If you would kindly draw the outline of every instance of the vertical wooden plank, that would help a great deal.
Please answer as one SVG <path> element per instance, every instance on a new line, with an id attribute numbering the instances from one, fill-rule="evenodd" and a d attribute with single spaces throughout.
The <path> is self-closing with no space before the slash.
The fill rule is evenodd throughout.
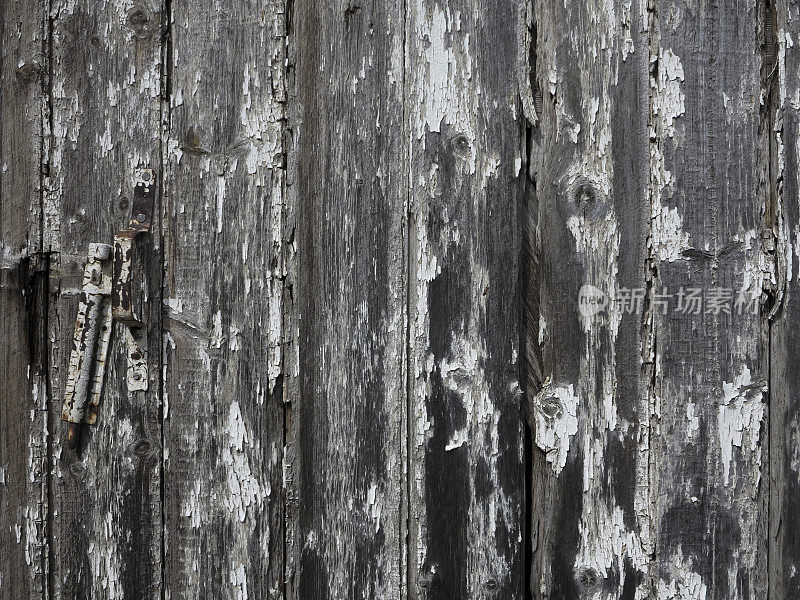
<path id="1" fill-rule="evenodd" d="M 523 462 L 523 423 L 520 410 L 517 281 L 519 244 L 517 209 L 521 163 L 522 118 L 516 86 L 516 8 L 509 2 L 456 0 L 421 0 L 408 4 L 406 86 L 410 146 L 409 303 L 409 447 L 410 517 L 409 598 L 522 598 L 523 580 L 522 508 L 525 489 Z"/>
<path id="2" fill-rule="evenodd" d="M 169 83 L 170 110 L 165 142 L 166 157 L 164 222 L 165 242 L 164 414 L 165 582 L 167 598 L 278 598 L 283 596 L 282 458 L 283 452 L 282 357 L 282 307 L 284 291 L 283 232 L 284 189 L 285 1 L 257 0 L 235 3 L 195 0 L 170 3 L 171 43 L 166 66 Z"/>
<path id="3" fill-rule="evenodd" d="M 41 252 L 41 169 L 42 161 L 43 95 L 47 79 L 44 34 L 46 2 L 4 2 L 0 8 L 0 189 L 0 349 L 0 598 L 44 598 L 47 592 L 48 562 L 47 529 L 47 446 L 48 442 L 46 345 L 47 293 L 47 259 Z"/>
<path id="4" fill-rule="evenodd" d="M 351 598 L 401 598 L 403 535 L 401 512 L 405 463 L 402 449 L 405 405 L 406 199 L 405 139 L 403 126 L 404 38 L 403 1 L 375 0 L 355 4 L 336 1 L 295 0 L 293 17 L 297 107 L 297 120 L 290 125 L 297 145 L 296 212 L 297 278 L 293 288 L 294 308 L 299 315 L 299 363 L 292 401 L 293 434 L 290 519 L 297 519 L 291 542 L 289 594 L 303 600 Z"/>
<path id="5" fill-rule="evenodd" d="M 531 591 L 534 598 L 648 598 L 649 526 L 648 520 L 649 420 L 647 409 L 647 318 L 649 285 L 647 243 L 650 215 L 648 204 L 648 13 L 643 2 L 536 2 L 532 26 L 535 34 L 534 95 L 542 94 L 539 123 L 529 129 L 530 157 L 525 239 L 533 254 L 524 283 L 526 384 L 534 441 L 531 451 Z"/>
<path id="6" fill-rule="evenodd" d="M 47 159 L 44 210 L 44 248 L 52 253 L 50 329 L 52 398 L 49 415 L 53 434 L 52 476 L 53 598 L 160 598 L 161 511 L 160 500 L 160 416 L 159 355 L 161 261 L 157 234 L 145 242 L 145 289 L 140 290 L 148 300 L 148 337 L 155 349 L 149 355 L 149 390 L 129 393 L 125 381 L 125 348 L 122 325 L 114 328 L 98 425 L 84 426 L 81 450 L 76 453 L 66 448 L 66 427 L 60 417 L 80 285 L 89 242 L 112 243 L 114 233 L 127 225 L 133 192 L 134 168 L 160 166 L 161 62 L 161 4 L 156 1 L 121 1 L 55 0 L 51 12 L 50 142 Z"/>
<path id="7" fill-rule="evenodd" d="M 765 598 L 767 582 L 766 482 L 761 480 L 767 460 L 766 386 L 767 382 L 766 321 L 759 312 L 767 257 L 762 240 L 767 174 L 760 129 L 762 104 L 766 99 L 761 80 L 761 15 L 758 2 L 752 0 L 730 5 L 707 1 L 685 3 L 657 2 L 651 47 L 654 142 L 651 147 L 654 288 L 673 294 L 667 314 L 654 313 L 654 350 L 652 461 L 653 528 L 655 539 L 654 585 L 661 597 Z M 692 294 L 703 296 L 700 309 L 689 300 Z"/>
<path id="8" fill-rule="evenodd" d="M 796 325 L 800 315 L 800 277 L 797 267 L 797 253 L 800 231 L 800 173 L 798 169 L 798 146 L 800 139 L 800 4 L 795 0 L 781 0 L 776 3 L 775 53 L 770 55 L 771 87 L 769 123 L 773 132 L 772 192 L 777 201 L 770 225 L 777 233 L 776 256 L 776 304 L 772 311 L 775 317 L 771 327 L 770 367 L 770 510 L 769 537 L 770 599 L 800 597 L 800 444 L 800 372 L 796 367 L 800 358 L 800 331 Z"/>

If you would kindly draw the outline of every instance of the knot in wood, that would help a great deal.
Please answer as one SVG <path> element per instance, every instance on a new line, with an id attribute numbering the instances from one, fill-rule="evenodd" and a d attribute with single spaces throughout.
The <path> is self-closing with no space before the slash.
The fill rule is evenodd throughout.
<path id="1" fill-rule="evenodd" d="M 463 133 L 456 133 L 452 138 L 450 142 L 451 149 L 454 155 L 462 157 L 470 156 L 471 143 L 467 135 Z"/>
<path id="2" fill-rule="evenodd" d="M 22 64 L 17 70 L 16 74 L 18 79 L 23 82 L 30 82 L 36 80 L 41 72 L 41 68 L 39 64 L 34 62 Z"/>
<path id="3" fill-rule="evenodd" d="M 556 418 L 562 414 L 562 408 L 560 400 L 555 396 L 548 396 L 541 401 L 541 409 L 544 415 L 549 418 Z"/>
<path id="4" fill-rule="evenodd" d="M 134 445 L 133 450 L 136 455 L 141 456 L 145 456 L 150 452 L 151 446 L 150 442 L 146 440 L 138 440 Z"/>
<path id="5" fill-rule="evenodd" d="M 154 32 L 154 28 L 157 27 L 157 23 L 153 23 L 150 12 L 145 8 L 141 6 L 135 6 L 127 12 L 126 24 L 133 30 L 135 37 L 142 38 L 148 37 Z"/>
<path id="6" fill-rule="evenodd" d="M 596 587 L 598 583 L 598 575 L 596 571 L 592 568 L 588 568 L 581 571 L 579 575 L 579 580 L 581 587 L 587 590 L 590 590 Z"/>

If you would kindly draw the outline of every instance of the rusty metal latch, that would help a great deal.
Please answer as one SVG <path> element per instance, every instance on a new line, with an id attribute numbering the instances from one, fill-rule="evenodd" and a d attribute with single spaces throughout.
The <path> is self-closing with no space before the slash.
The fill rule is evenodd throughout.
<path id="1" fill-rule="evenodd" d="M 132 214 L 127 228 L 117 233 L 112 246 L 100 243 L 90 244 L 81 290 L 62 410 L 62 419 L 69 423 L 68 446 L 75 449 L 79 438 L 81 423 L 95 424 L 104 381 L 106 361 L 112 328 L 112 319 L 124 323 L 127 352 L 126 382 L 128 391 L 144 391 L 148 388 L 147 339 L 144 301 L 136 291 L 140 290 L 144 271 L 135 260 L 135 241 L 138 236 L 151 230 L 155 199 L 155 172 L 151 169 L 141 169 L 136 171 Z"/>

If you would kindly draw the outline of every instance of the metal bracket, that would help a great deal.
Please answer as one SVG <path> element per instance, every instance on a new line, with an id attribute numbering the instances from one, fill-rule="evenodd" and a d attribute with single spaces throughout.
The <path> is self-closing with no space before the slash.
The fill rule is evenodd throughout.
<path id="1" fill-rule="evenodd" d="M 94 423 L 103 385 L 107 353 L 112 326 L 110 305 L 111 283 L 111 246 L 107 244 L 90 244 L 87 264 L 85 268 L 70 359 L 62 413 L 62 418 L 70 423 L 68 441 L 69 447 L 75 447 L 81 422 Z"/>
<path id="2" fill-rule="evenodd" d="M 151 230 L 155 199 L 155 172 L 151 169 L 136 170 L 132 214 L 127 227 L 116 234 L 113 244 L 90 244 L 87 264 L 85 268 L 61 418 L 69 422 L 68 444 L 72 449 L 76 446 L 81 423 L 95 424 L 97 417 L 97 409 L 100 401 L 113 319 L 124 323 L 127 352 L 126 382 L 128 391 L 142 391 L 148 389 L 147 338 L 144 300 L 137 291 L 142 289 L 144 271 L 137 257 L 136 237 Z"/>
<path id="3" fill-rule="evenodd" d="M 113 318 L 126 325 L 127 355 L 127 365 L 126 382 L 129 391 L 137 391 L 146 390 L 148 386 L 147 349 L 147 337 L 144 317 L 145 313 L 142 300 L 134 291 L 141 288 L 141 282 L 133 279 L 143 277 L 143 270 L 136 259 L 136 237 L 151 230 L 155 193 L 155 175 L 152 169 L 140 169 L 136 174 L 132 215 L 127 228 L 116 234 L 114 241 L 114 257 L 113 282 L 111 296 Z"/>

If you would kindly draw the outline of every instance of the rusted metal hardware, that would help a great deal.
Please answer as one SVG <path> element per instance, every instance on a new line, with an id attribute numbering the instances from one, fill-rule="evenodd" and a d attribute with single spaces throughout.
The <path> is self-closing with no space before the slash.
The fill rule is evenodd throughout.
<path id="1" fill-rule="evenodd" d="M 155 175 L 152 169 L 142 169 L 137 172 L 131 218 L 128 227 L 117 234 L 114 240 L 113 282 L 111 297 L 113 318 L 126 325 L 127 366 L 126 379 L 128 391 L 146 390 L 148 385 L 147 356 L 147 333 L 144 318 L 143 299 L 133 292 L 142 288 L 141 282 L 135 279 L 143 277 L 144 271 L 136 261 L 136 237 L 151 230 L 155 193 Z"/>
<path id="2" fill-rule="evenodd" d="M 107 244 L 90 244 L 87 264 L 85 268 L 70 360 L 61 418 L 69 422 L 68 445 L 72 448 L 76 447 L 81 422 L 94 423 L 102 389 L 105 370 L 105 365 L 111 330 L 110 297 L 111 293 L 112 247 Z"/>
<path id="3" fill-rule="evenodd" d="M 132 215 L 127 228 L 116 234 L 113 245 L 97 243 L 90 244 L 79 301 L 79 305 L 63 403 L 62 419 L 69 423 L 68 444 L 71 449 L 77 446 L 81 423 L 95 424 L 101 396 L 113 319 L 124 323 L 127 352 L 126 382 L 128 391 L 146 390 L 148 385 L 146 324 L 144 318 L 144 300 L 135 292 L 142 289 L 143 270 L 134 258 L 136 254 L 136 237 L 151 230 L 155 198 L 155 172 L 151 169 L 140 169 L 136 174 Z"/>

